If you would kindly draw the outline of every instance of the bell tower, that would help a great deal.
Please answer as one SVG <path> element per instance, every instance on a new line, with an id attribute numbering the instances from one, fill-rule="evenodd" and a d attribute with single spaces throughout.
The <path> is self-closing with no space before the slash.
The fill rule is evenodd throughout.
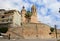
<path id="1" fill-rule="evenodd" d="M 22 23 L 25 23 L 25 19 L 26 21 L 25 17 L 26 11 L 24 6 L 23 5 L 21 12 L 22 19 Z"/>
<path id="2" fill-rule="evenodd" d="M 37 18 L 37 14 L 36 7 L 35 5 L 32 5 L 31 10 L 32 13 L 31 20 L 32 23 L 37 23 L 38 22 Z"/>
<path id="3" fill-rule="evenodd" d="M 34 16 L 36 16 L 36 8 L 34 4 L 31 8 L 31 11 Z"/>

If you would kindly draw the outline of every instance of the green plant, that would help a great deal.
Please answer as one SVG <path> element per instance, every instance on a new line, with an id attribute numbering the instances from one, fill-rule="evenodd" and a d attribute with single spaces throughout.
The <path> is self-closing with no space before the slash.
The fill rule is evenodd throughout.
<path id="1" fill-rule="evenodd" d="M 56 41 L 60 41 L 60 39 L 58 40 Z"/>
<path id="2" fill-rule="evenodd" d="M 30 22 L 32 14 L 30 11 L 26 11 L 28 12 L 25 14 L 25 17 L 28 23 Z"/>
<path id="3" fill-rule="evenodd" d="M 6 33 L 8 31 L 8 27 L 0 27 L 0 32 L 2 33 Z"/>
<path id="4" fill-rule="evenodd" d="M 54 28 L 51 27 L 50 30 L 52 32 L 54 32 Z"/>

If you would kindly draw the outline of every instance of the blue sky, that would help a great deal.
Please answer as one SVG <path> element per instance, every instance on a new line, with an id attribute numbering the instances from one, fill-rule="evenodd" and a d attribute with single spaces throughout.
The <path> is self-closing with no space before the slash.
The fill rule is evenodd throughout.
<path id="1" fill-rule="evenodd" d="M 57 28 L 60 28 L 60 13 L 58 12 L 60 7 L 60 0 L 0 0 L 0 9 L 8 9 L 6 10 L 12 9 L 16 9 L 20 11 L 21 11 L 23 5 L 24 6 L 25 6 L 26 11 L 27 10 L 31 10 L 31 6 L 34 4 L 36 6 L 37 10 L 38 21 L 41 21 L 39 22 L 44 23 L 53 27 L 55 26 L 53 25 L 57 25 Z"/>

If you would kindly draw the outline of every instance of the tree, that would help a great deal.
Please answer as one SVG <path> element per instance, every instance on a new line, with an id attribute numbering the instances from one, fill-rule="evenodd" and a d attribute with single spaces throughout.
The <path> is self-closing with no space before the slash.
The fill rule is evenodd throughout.
<path id="1" fill-rule="evenodd" d="M 2 33 L 6 33 L 8 31 L 8 27 L 0 27 L 0 32 Z"/>
<path id="2" fill-rule="evenodd" d="M 52 26 L 50 29 L 51 32 L 49 33 L 50 35 L 54 32 L 54 28 Z"/>
<path id="3" fill-rule="evenodd" d="M 54 32 L 54 28 L 51 27 L 50 30 L 52 32 Z"/>
<path id="4" fill-rule="evenodd" d="M 30 22 L 32 14 L 30 11 L 26 11 L 28 12 L 25 14 L 25 17 L 28 23 Z"/>

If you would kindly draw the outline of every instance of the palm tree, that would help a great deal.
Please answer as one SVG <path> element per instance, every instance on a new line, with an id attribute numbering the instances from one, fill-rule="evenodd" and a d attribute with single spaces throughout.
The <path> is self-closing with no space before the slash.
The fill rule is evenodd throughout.
<path id="1" fill-rule="evenodd" d="M 32 14 L 30 11 L 26 11 L 28 12 L 25 14 L 25 17 L 28 23 L 30 22 Z"/>

